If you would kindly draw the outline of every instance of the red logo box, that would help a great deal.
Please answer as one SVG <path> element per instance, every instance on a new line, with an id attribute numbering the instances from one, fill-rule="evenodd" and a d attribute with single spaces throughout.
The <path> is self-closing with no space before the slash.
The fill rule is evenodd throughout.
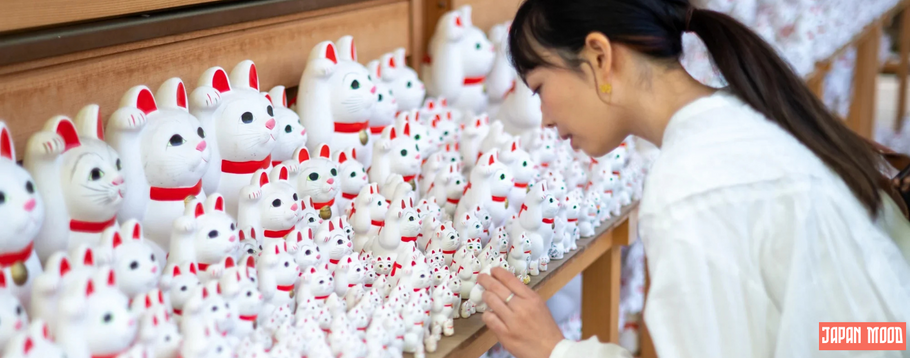
<path id="1" fill-rule="evenodd" d="M 906 322 L 819 322 L 819 350 L 906 350 L 908 334 Z"/>

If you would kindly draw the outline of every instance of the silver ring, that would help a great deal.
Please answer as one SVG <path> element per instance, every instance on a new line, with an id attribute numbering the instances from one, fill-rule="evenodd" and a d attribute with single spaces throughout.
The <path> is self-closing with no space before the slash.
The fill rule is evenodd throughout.
<path id="1" fill-rule="evenodd" d="M 510 295 L 506 298 L 504 302 L 507 304 L 512 300 L 515 295 L 514 293 L 510 293 Z"/>

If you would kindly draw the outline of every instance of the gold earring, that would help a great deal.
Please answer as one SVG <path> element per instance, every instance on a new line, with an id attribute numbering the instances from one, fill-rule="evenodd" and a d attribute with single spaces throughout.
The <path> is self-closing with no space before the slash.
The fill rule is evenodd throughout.
<path id="1" fill-rule="evenodd" d="M 612 91 L 612 85 L 610 84 L 602 84 L 600 87 L 600 92 L 607 94 L 610 94 Z"/>

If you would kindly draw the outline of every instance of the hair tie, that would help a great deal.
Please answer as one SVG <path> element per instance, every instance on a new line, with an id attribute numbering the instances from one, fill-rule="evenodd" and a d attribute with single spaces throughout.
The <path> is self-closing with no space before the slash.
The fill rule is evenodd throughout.
<path id="1" fill-rule="evenodd" d="M 695 7 L 689 7 L 686 14 L 685 25 L 684 33 L 685 32 L 690 32 L 690 29 L 689 29 L 692 16 L 695 10 L 696 10 Z"/>

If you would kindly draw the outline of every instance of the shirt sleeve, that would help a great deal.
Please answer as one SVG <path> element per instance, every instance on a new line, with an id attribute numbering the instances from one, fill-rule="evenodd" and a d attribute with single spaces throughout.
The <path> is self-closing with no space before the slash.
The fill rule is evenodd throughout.
<path id="1" fill-rule="evenodd" d="M 582 357 L 601 358 L 633 358 L 629 351 L 615 344 L 599 342 L 596 336 L 586 340 L 577 342 L 565 339 L 558 343 L 550 355 L 550 358 L 578 358 Z"/>

